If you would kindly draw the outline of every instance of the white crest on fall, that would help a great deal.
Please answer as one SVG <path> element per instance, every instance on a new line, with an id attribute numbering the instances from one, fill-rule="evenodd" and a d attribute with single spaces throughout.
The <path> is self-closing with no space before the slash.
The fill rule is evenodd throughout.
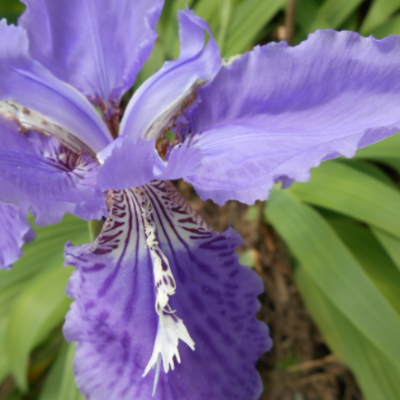
<path id="1" fill-rule="evenodd" d="M 176 288 L 176 283 L 171 270 L 168 259 L 163 252 L 160 247 L 157 239 L 155 222 L 152 219 L 153 207 L 151 202 L 147 196 L 144 188 L 140 187 L 134 189 L 136 195 L 140 200 L 145 228 L 146 242 L 146 247 L 149 249 L 153 265 L 153 272 L 156 291 L 156 296 L 155 309 L 159 317 L 158 329 L 151 357 L 142 376 L 146 376 L 152 368 L 157 367 L 153 391 L 154 396 L 158 380 L 161 363 L 163 363 L 164 372 L 168 373 L 169 369 L 175 369 L 174 356 L 180 364 L 180 357 L 178 347 L 179 339 L 185 342 L 193 351 L 195 345 L 183 321 L 175 315 L 175 311 L 169 306 L 169 297 L 175 294 Z"/>

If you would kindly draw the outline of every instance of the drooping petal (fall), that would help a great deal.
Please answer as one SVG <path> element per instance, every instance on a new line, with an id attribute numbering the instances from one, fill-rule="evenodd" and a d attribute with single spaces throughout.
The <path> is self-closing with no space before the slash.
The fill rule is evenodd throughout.
<path id="1" fill-rule="evenodd" d="M 30 204 L 32 213 L 36 216 L 36 224 L 43 225 L 60 222 L 65 212 L 73 214 L 85 219 L 100 218 L 106 213 L 105 196 L 101 190 L 97 187 L 96 176 L 98 165 L 96 158 L 83 144 L 72 135 L 60 127 L 40 118 L 37 114 L 25 108 L 25 120 L 17 119 L 18 107 L 12 103 L 0 103 L 0 201 L 17 205 Z M 59 138 L 65 139 L 63 143 Z"/>
<path id="2" fill-rule="evenodd" d="M 341 155 L 352 157 L 358 148 L 368 145 L 400 131 L 400 57 L 400 37 L 393 36 L 380 40 L 364 38 L 353 32 L 317 31 L 297 47 L 290 47 L 284 42 L 259 47 L 223 66 L 212 82 L 197 90 L 199 103 L 189 117 L 192 133 L 188 139 L 189 145 L 202 151 L 201 167 L 193 174 L 184 178 L 195 187 L 203 200 L 209 198 L 222 205 L 226 200 L 235 199 L 249 204 L 258 199 L 265 200 L 274 181 L 282 181 L 286 184 L 292 180 L 305 181 L 310 177 L 310 168 L 318 166 L 321 161 Z"/>
<path id="3" fill-rule="evenodd" d="M 66 249 L 66 264 L 77 266 L 66 292 L 75 299 L 67 316 L 64 332 L 68 340 L 76 340 L 75 374 L 78 385 L 88 400 L 129 400 L 150 400 L 154 394 L 154 400 L 256 400 L 261 392 L 261 381 L 254 367 L 259 355 L 271 345 L 266 326 L 256 320 L 254 315 L 258 307 L 257 295 L 262 291 L 262 283 L 254 272 L 238 264 L 235 249 L 241 242 L 237 234 L 231 230 L 218 234 L 204 223 L 178 194 L 171 183 L 155 181 L 143 187 L 114 192 L 110 213 L 102 232 L 93 244 L 75 247 L 68 243 Z"/>
<path id="4" fill-rule="evenodd" d="M 177 60 L 166 62 L 162 68 L 145 82 L 135 93 L 128 105 L 121 123 L 121 134 L 134 138 L 157 139 L 160 135 L 182 111 L 192 99 L 194 87 L 212 79 L 220 68 L 221 58 L 217 45 L 206 22 L 189 10 L 179 11 L 179 32 L 181 47 L 180 54 Z M 206 44 L 206 32 L 210 36 Z"/>
<path id="5" fill-rule="evenodd" d="M 26 204 L 20 207 L 10 204 L 0 202 L 0 269 L 5 268 L 9 268 L 22 254 L 21 247 L 26 243 L 34 239 L 35 235 L 27 220 L 27 212 L 28 208 Z"/>
<path id="6" fill-rule="evenodd" d="M 163 5 L 163 0 L 122 0 L 118 1 L 100 0 L 23 0 L 27 7 L 18 24 L 27 29 L 29 40 L 29 49 L 32 56 L 60 79 L 71 84 L 84 94 L 94 103 L 100 106 L 108 117 L 118 110 L 120 98 L 133 84 L 137 75 L 150 53 L 156 37 L 155 27 Z"/>
<path id="7" fill-rule="evenodd" d="M 0 100 L 8 100 L 37 112 L 54 123 L 60 125 L 82 141 L 96 153 L 100 151 L 112 141 L 112 137 L 105 124 L 94 108 L 86 98 L 74 88 L 58 79 L 42 66 L 31 58 L 28 50 L 29 44 L 26 31 L 21 28 L 7 25 L 6 20 L 1 20 L 0 25 Z"/>

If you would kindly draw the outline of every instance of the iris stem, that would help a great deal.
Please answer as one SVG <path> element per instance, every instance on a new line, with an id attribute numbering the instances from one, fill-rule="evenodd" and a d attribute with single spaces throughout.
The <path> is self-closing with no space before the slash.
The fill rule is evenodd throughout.
<path id="1" fill-rule="evenodd" d="M 101 231 L 104 223 L 104 221 L 100 221 L 95 219 L 92 219 L 88 224 L 91 241 L 93 241 L 97 238 Z"/>

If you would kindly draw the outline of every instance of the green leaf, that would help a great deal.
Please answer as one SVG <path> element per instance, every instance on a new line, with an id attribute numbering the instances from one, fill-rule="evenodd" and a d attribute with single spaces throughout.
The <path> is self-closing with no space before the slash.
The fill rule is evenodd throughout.
<path id="1" fill-rule="evenodd" d="M 356 153 L 355 158 L 379 159 L 384 158 L 400 158 L 400 134 L 396 134 L 374 144 L 360 149 Z"/>
<path id="2" fill-rule="evenodd" d="M 55 363 L 53 365 L 47 378 L 43 389 L 38 400 L 83 400 L 85 399 L 77 387 L 75 382 L 72 365 L 75 352 L 75 343 L 65 343 L 61 349 Z"/>
<path id="3" fill-rule="evenodd" d="M 24 11 L 25 7 L 20 1 L 16 0 L 0 0 L 0 19 L 5 18 L 9 24 L 14 23 L 12 24 L 16 24 L 18 16 Z"/>
<path id="4" fill-rule="evenodd" d="M 371 280 L 400 315 L 400 298 L 399 294 L 400 286 L 400 275 L 399 271 L 385 250 L 368 228 L 349 218 L 334 219 L 324 216 L 358 261 L 360 265 Z"/>
<path id="5" fill-rule="evenodd" d="M 28 365 L 28 359 L 30 351 L 45 338 L 48 333 L 63 322 L 65 315 L 68 310 L 71 300 L 66 297 L 65 290 L 66 284 L 73 268 L 63 268 L 61 264 L 55 264 L 58 268 L 51 269 L 44 271 L 32 280 L 26 288 L 16 300 L 14 306 L 11 311 L 6 340 L 7 354 L 10 364 L 10 368 L 17 384 L 24 392 L 27 388 L 27 383 L 26 376 Z"/>
<path id="6" fill-rule="evenodd" d="M 169 16 L 166 20 L 165 28 L 163 34 L 160 38 L 165 51 L 165 58 L 168 59 L 177 57 L 179 52 L 178 22 L 177 18 L 178 14 L 178 10 L 182 9 L 186 9 L 187 6 L 190 7 L 193 0 L 173 0 L 169 10 Z"/>
<path id="7" fill-rule="evenodd" d="M 227 30 L 232 14 L 234 6 L 234 0 L 219 0 L 220 4 L 220 27 L 217 38 L 217 43 L 220 49 L 221 53 L 223 53 L 223 50 L 227 32 Z"/>
<path id="8" fill-rule="evenodd" d="M 318 10 L 314 21 L 310 27 L 309 32 L 313 32 L 317 29 L 322 29 L 331 28 L 335 29 L 340 27 L 350 16 L 362 2 L 364 0 L 326 0 L 323 4 Z"/>
<path id="9" fill-rule="evenodd" d="M 136 89 L 147 79 L 157 72 L 162 66 L 165 61 L 166 54 L 163 45 L 157 40 L 153 47 L 152 52 L 143 67 L 140 71 L 135 82 L 134 87 Z"/>
<path id="10" fill-rule="evenodd" d="M 7 323 L 8 323 L 7 317 L 0 317 L 0 356 L 1 354 L 0 361 L 0 382 L 2 382 L 9 372 L 9 364 L 7 355 L 6 350 L 6 339 L 5 341 Z"/>
<path id="11" fill-rule="evenodd" d="M 340 158 L 336 160 L 336 161 L 348 166 L 354 168 L 359 171 L 367 174 L 372 177 L 377 179 L 382 182 L 398 190 L 398 187 L 388 175 L 381 169 L 374 165 L 369 162 L 357 159 L 350 159 Z"/>
<path id="12" fill-rule="evenodd" d="M 58 224 L 45 227 L 34 227 L 38 237 L 32 242 L 24 246 L 24 255 L 13 266 L 10 270 L 0 270 L 0 293 L 6 288 L 14 285 L 19 282 L 23 282 L 35 275 L 39 271 L 45 268 L 52 267 L 52 265 L 43 261 L 58 254 L 60 264 L 63 262 L 63 253 L 65 243 L 69 240 L 74 240 L 74 244 L 79 244 L 90 241 L 86 222 L 70 215 L 66 215 L 62 221 Z"/>
<path id="13" fill-rule="evenodd" d="M 372 4 L 364 21 L 360 29 L 360 33 L 363 35 L 368 35 L 372 33 L 374 29 L 380 26 L 380 25 L 390 23 L 389 19 L 392 14 L 400 8 L 400 0 L 375 0 Z"/>
<path id="14" fill-rule="evenodd" d="M 295 271 L 295 279 L 307 308 L 329 346 L 338 357 L 350 367 L 362 389 L 364 399 L 369 400 L 398 400 L 400 395 L 400 368 L 388 358 L 368 339 L 363 330 L 358 329 L 356 325 L 330 300 L 311 277 L 304 267 L 300 266 Z"/>
<path id="15" fill-rule="evenodd" d="M 22 285 L 19 292 L 14 294 L 10 307 L 6 338 L 6 348 L 11 370 L 19 387 L 25 391 L 27 387 L 26 374 L 28 363 L 29 352 L 46 337 L 54 327 L 61 324 L 68 309 L 71 300 L 66 297 L 65 290 L 66 283 L 73 268 L 63 268 L 63 254 L 65 242 L 70 239 L 76 244 L 84 243 L 89 241 L 87 223 L 71 216 L 66 216 L 59 225 L 42 228 L 37 228 L 37 239 L 25 247 L 25 254 L 10 271 L 3 271 L 7 273 L 1 281 L 0 286 L 8 290 L 18 284 Z"/>
<path id="16" fill-rule="evenodd" d="M 313 0 L 299 0 L 296 8 L 296 12 L 295 16 L 297 25 L 305 32 L 308 33 L 309 29 L 313 22 L 317 14 L 318 10 L 318 4 Z"/>
<path id="17" fill-rule="evenodd" d="M 400 367 L 400 346 L 398 346 L 400 331 L 400 316 L 393 308 L 384 296 L 377 288 L 356 259 L 343 243 L 333 229 L 317 211 L 297 199 L 289 191 L 273 190 L 267 205 L 267 213 L 268 219 L 285 241 L 291 251 L 322 292 L 354 325 L 358 329 L 387 357 Z"/>
<path id="18" fill-rule="evenodd" d="M 265 0 L 261 1 L 257 0 L 245 0 L 238 5 L 234 10 L 232 20 L 229 26 L 224 49 L 224 56 L 227 57 L 242 53 L 252 47 L 257 36 L 264 26 L 275 16 L 277 12 L 283 9 L 287 5 L 287 0 Z"/>
<path id="19" fill-rule="evenodd" d="M 388 21 L 385 22 L 381 25 L 372 30 L 371 35 L 378 39 L 382 39 L 390 35 L 399 35 L 400 33 L 400 15 L 396 15 Z"/>
<path id="20" fill-rule="evenodd" d="M 372 231 L 377 239 L 380 243 L 385 249 L 395 265 L 400 272 L 400 239 L 389 234 L 384 231 L 374 228 Z"/>
<path id="21" fill-rule="evenodd" d="M 216 34 L 219 26 L 220 11 L 219 10 L 220 4 L 218 0 L 201 0 L 196 2 L 193 9 L 196 14 L 197 15 L 207 21 L 213 34 Z"/>
<path id="22" fill-rule="evenodd" d="M 305 183 L 295 183 L 288 190 L 301 200 L 313 204 L 336 211 L 360 220 L 391 233 L 400 238 L 400 192 L 392 187 L 368 175 L 337 161 L 323 162 L 320 167 L 312 170 L 311 179 Z"/>

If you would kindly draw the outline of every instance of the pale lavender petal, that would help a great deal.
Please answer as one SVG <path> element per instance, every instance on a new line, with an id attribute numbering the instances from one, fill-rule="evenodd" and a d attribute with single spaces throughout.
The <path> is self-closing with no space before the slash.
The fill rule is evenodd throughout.
<path id="1" fill-rule="evenodd" d="M 92 102 L 101 107 L 109 117 L 113 112 L 117 112 L 122 94 L 132 86 L 137 75 L 150 53 L 156 37 L 155 27 L 163 5 L 163 0 L 121 0 L 117 1 L 103 0 L 22 0 L 28 7 L 18 22 L 27 29 L 30 43 L 29 48 L 31 55 L 60 79 L 71 84 L 87 96 Z"/>
<path id="2" fill-rule="evenodd" d="M 400 37 L 392 36 L 380 41 L 371 37 L 364 38 L 353 32 L 317 31 L 297 47 L 290 47 L 284 42 L 258 47 L 222 68 L 214 80 L 204 87 L 197 90 L 199 102 L 190 118 L 192 132 L 190 146 L 201 150 L 203 154 L 201 166 L 192 176 L 181 175 L 192 184 L 203 199 L 211 198 L 220 205 L 231 198 L 251 204 L 258 199 L 265 200 L 274 181 L 307 181 L 310 176 L 310 168 L 318 166 L 321 161 L 341 155 L 352 157 L 357 149 L 375 142 L 400 131 L 400 57 Z"/>
<path id="3" fill-rule="evenodd" d="M 26 204 L 20 207 L 13 205 L 0 202 L 0 269 L 4 268 L 8 268 L 21 257 L 22 253 L 21 247 L 26 243 L 34 239 L 35 235 L 27 220 L 27 212 L 28 208 Z"/>
<path id="4" fill-rule="evenodd" d="M 254 367 L 258 357 L 271 346 L 267 328 L 254 315 L 259 306 L 257 296 L 263 289 L 261 280 L 255 272 L 238 264 L 235 248 L 241 243 L 239 236 L 231 230 L 224 233 L 218 233 L 209 228 L 176 191 L 172 184 L 156 181 L 144 187 L 115 192 L 110 216 L 94 244 L 74 247 L 69 243 L 66 248 L 66 264 L 78 267 L 71 278 L 66 292 L 75 299 L 67 316 L 64 332 L 68 340 L 77 340 L 75 364 L 76 382 L 88 400 L 178 400 L 257 400 L 261 391 L 261 381 Z M 154 304 L 162 286 L 170 282 L 170 278 L 158 281 L 157 291 L 154 286 L 155 258 L 166 255 L 168 262 L 161 265 L 162 270 L 172 272 L 177 293 L 169 296 L 169 303 L 176 316 L 165 315 L 171 320 L 181 319 L 194 343 L 194 350 L 181 340 L 178 345 L 181 363 L 174 359 L 174 368 L 167 373 L 161 368 L 158 385 L 152 398 L 153 386 L 156 372 L 153 368 L 146 376 L 142 376 L 153 353 L 159 318 Z M 152 232 L 154 247 L 147 247 Z M 152 205 L 150 213 L 147 203 Z"/>
<path id="5" fill-rule="evenodd" d="M 191 10 L 179 11 L 180 38 L 181 46 L 179 58 L 174 61 L 167 61 L 162 68 L 142 85 L 135 93 L 128 105 L 121 123 L 121 134 L 134 138 L 157 139 L 160 135 L 174 120 L 192 100 L 194 87 L 212 79 L 220 67 L 221 61 L 219 50 L 208 26 L 205 21 L 198 17 Z M 205 45 L 207 31 L 210 37 Z"/>
<path id="6" fill-rule="evenodd" d="M 153 168 L 156 156 L 154 140 L 135 139 L 128 137 L 124 137 L 120 136 L 99 154 L 100 160 L 105 160 L 103 165 L 99 168 L 98 179 L 99 186 L 104 190 L 111 189 L 123 189 L 135 186 L 140 186 L 154 179 Z"/>
<path id="7" fill-rule="evenodd" d="M 54 136 L 46 136 L 44 131 L 24 128 L 12 115 L 0 114 L 0 201 L 17 205 L 29 204 L 38 224 L 42 225 L 59 222 L 66 211 L 88 220 L 95 218 L 101 218 L 106 212 L 104 193 L 97 186 L 96 177 L 98 164 L 93 155 L 81 151 L 76 153 Z"/>
<path id="8" fill-rule="evenodd" d="M 95 152 L 100 151 L 113 140 L 107 127 L 94 108 L 84 96 L 71 86 L 61 81 L 52 74 L 36 61 L 32 60 L 28 50 L 28 40 L 26 32 L 21 28 L 7 25 L 6 20 L 1 20 L 0 25 L 0 100 L 9 100 L 17 104 L 38 112 L 49 120 L 62 126 L 81 140 Z"/>
<path id="9" fill-rule="evenodd" d="M 195 173 L 201 164 L 202 157 L 202 153 L 200 149 L 189 147 L 184 143 L 173 148 L 169 156 L 168 161 L 162 160 L 156 151 L 155 140 L 136 139 L 120 136 L 102 151 L 98 156 L 105 163 L 99 168 L 98 177 L 98 182 L 99 186 L 102 190 L 113 189 L 123 189 L 136 186 L 140 186 L 154 179 L 169 180 L 181 178 L 183 170 L 188 175 Z"/>

